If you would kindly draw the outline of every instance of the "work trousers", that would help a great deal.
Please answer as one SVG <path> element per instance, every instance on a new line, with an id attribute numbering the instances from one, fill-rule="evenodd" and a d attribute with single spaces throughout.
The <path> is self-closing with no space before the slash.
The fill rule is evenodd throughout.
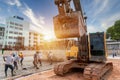
<path id="1" fill-rule="evenodd" d="M 16 67 L 16 70 L 18 70 L 18 66 L 17 62 L 14 61 L 14 70 Z"/>
<path id="2" fill-rule="evenodd" d="M 11 70 L 11 74 L 13 77 L 13 70 L 14 70 L 13 66 L 9 64 L 5 64 L 5 75 L 7 78 L 7 71 L 9 67 Z"/>
<path id="3" fill-rule="evenodd" d="M 23 64 L 23 59 L 25 58 L 21 58 L 20 63 L 22 67 Z"/>

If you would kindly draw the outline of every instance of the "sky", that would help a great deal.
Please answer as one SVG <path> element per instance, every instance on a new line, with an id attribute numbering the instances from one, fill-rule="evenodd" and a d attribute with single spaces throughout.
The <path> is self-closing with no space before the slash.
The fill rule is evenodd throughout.
<path id="1" fill-rule="evenodd" d="M 57 15 L 58 13 L 57 7 L 54 3 L 54 0 L 0 0 L 0 23 L 5 23 L 5 19 L 8 17 L 16 15 L 22 17 L 27 21 L 30 22 L 30 30 L 36 31 L 42 33 L 50 34 L 54 35 L 53 21 L 53 17 Z M 120 19 L 120 4 L 119 6 L 120 0 L 81 0 L 81 4 L 84 12 L 86 13 L 87 19 L 87 28 L 88 32 L 97 32 L 106 31 L 107 28 L 113 25 L 116 20 Z M 73 7 L 73 4 L 72 5 Z"/>

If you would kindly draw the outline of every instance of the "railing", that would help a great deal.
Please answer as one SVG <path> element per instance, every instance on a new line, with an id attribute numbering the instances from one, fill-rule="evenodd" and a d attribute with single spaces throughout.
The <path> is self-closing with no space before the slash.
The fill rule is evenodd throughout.
<path id="1" fill-rule="evenodd" d="M 108 49 L 107 51 L 108 55 L 111 55 L 115 53 L 118 54 L 120 54 L 120 49 L 115 50 L 111 49 Z"/>

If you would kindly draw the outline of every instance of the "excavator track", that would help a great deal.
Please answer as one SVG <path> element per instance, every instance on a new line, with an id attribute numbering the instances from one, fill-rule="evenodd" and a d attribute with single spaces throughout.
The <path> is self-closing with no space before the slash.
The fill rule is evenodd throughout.
<path id="1" fill-rule="evenodd" d="M 62 75 L 66 73 L 67 73 L 71 67 L 72 61 L 66 61 L 68 62 L 63 62 L 55 65 L 54 67 L 54 71 L 56 75 L 64 76 Z"/>
<path id="2" fill-rule="evenodd" d="M 104 80 L 104 77 L 106 73 L 112 71 L 113 67 L 113 64 L 111 63 L 93 63 L 89 64 L 89 65 L 85 67 L 84 72 L 84 74 L 83 74 L 86 79 L 91 80 Z"/>
<path id="3" fill-rule="evenodd" d="M 80 63 L 73 60 L 68 60 L 70 61 L 60 63 L 55 65 L 54 69 L 54 73 L 57 75 L 61 76 L 65 76 L 63 75 L 68 72 L 73 68 L 80 68 L 84 69 L 83 75 L 85 79 L 90 80 L 104 80 L 104 76 L 111 71 L 112 71 L 113 67 L 113 64 L 109 62 L 110 63 L 94 63 L 96 62 L 90 63 Z"/>
<path id="4" fill-rule="evenodd" d="M 70 71 L 71 71 L 72 68 L 80 68 L 85 69 L 83 68 L 89 64 L 87 63 L 81 63 L 83 62 L 80 63 L 76 60 L 68 60 L 68 61 L 57 64 L 54 66 L 54 73 L 57 75 L 64 76 L 64 74 Z"/>

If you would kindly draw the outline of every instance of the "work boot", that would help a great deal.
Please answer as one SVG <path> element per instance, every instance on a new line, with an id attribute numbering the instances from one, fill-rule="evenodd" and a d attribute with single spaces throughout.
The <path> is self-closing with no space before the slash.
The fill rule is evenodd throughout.
<path id="1" fill-rule="evenodd" d="M 12 76 L 14 76 L 16 75 L 12 73 Z"/>
<path id="2" fill-rule="evenodd" d="M 42 66 L 42 64 L 39 65 Z"/>
<path id="3" fill-rule="evenodd" d="M 6 73 L 5 76 L 6 77 L 7 77 Z"/>
<path id="4" fill-rule="evenodd" d="M 37 66 L 36 69 L 39 69 Z"/>
<path id="5" fill-rule="evenodd" d="M 5 77 L 7 77 L 7 71 L 5 71 Z"/>
<path id="6" fill-rule="evenodd" d="M 12 76 L 15 76 L 15 74 L 12 74 Z"/>

